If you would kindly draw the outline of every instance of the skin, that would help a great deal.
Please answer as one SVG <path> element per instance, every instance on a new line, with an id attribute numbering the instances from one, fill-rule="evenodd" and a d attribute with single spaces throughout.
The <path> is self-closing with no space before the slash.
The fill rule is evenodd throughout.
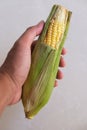
<path id="1" fill-rule="evenodd" d="M 31 54 L 34 47 L 36 43 L 34 40 L 36 36 L 40 35 L 41 32 L 43 28 L 44 24 L 44 23 L 42 20 L 40 23 L 34 26 L 28 28 L 20 37 L 15 43 L 9 52 L 7 56 L 7 57 L 4 62 L 0 68 L 0 112 L 1 114 L 6 106 L 14 104 L 18 102 L 21 98 L 22 87 L 26 79 L 30 68 L 31 62 Z M 60 67 L 64 67 L 65 66 L 65 62 L 62 56 L 66 54 L 66 50 L 64 47 L 61 54 L 60 65 Z M 61 70 L 58 70 L 57 77 L 57 79 L 62 79 L 63 77 L 63 72 L 62 74 Z M 55 80 L 54 86 L 58 86 L 58 80 Z"/>

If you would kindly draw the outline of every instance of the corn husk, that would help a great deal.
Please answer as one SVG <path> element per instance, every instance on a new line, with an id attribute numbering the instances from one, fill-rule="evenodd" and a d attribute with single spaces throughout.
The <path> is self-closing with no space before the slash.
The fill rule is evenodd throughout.
<path id="1" fill-rule="evenodd" d="M 66 38 L 69 26 L 71 16 L 71 12 L 69 10 L 68 13 L 67 21 L 64 34 L 59 47 L 58 49 L 55 49 L 48 45 L 44 43 L 44 41 L 49 24 L 52 18 L 60 6 L 61 5 L 54 5 L 48 18 L 46 22 L 43 30 L 33 51 L 32 56 L 31 66 L 27 79 L 24 84 L 22 94 L 22 100 L 24 108 L 25 114 L 26 117 L 30 119 L 34 117 L 40 110 L 42 107 L 46 105 L 49 100 L 53 90 L 54 86 L 54 84 L 56 76 L 58 69 L 60 58 L 61 52 Z"/>

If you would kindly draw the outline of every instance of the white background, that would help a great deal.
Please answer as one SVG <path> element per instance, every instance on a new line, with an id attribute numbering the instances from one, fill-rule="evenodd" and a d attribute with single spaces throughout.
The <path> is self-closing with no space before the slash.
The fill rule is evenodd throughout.
<path id="1" fill-rule="evenodd" d="M 33 120 L 29 120 L 25 119 L 23 108 L 21 101 L 17 104 L 7 108 L 6 109 L 0 118 L 0 130 L 87 130 L 87 0 L 0 0 L 0 65 L 2 64 L 8 52 L 13 45 L 16 39 L 24 32 L 26 28 L 37 23 L 42 19 L 46 20 L 47 17 L 50 11 L 53 4 L 60 4 L 71 10 L 73 13 L 72 17 L 71 24 L 68 35 L 65 45 L 68 51 L 67 55 L 65 56 L 66 62 L 67 63 L 66 68 L 63 69 L 64 75 L 64 79 L 60 81 L 59 80 L 59 84 L 58 88 L 55 88 L 52 94 L 51 98 L 49 102 L 38 114 Z"/>

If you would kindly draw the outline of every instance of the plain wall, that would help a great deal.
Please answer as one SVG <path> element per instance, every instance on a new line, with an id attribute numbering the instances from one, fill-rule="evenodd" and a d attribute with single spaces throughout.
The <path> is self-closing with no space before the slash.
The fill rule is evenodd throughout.
<path id="1" fill-rule="evenodd" d="M 64 57 L 67 63 L 66 67 L 62 69 L 62 70 L 64 74 L 64 79 L 60 81 L 58 87 L 54 89 L 50 100 L 48 104 L 40 111 L 36 117 L 32 120 L 25 119 L 23 107 L 21 101 L 18 103 L 12 106 L 7 107 L 4 112 L 0 118 L 0 130 L 86 130 L 87 128 L 87 74 L 87 1 L 85 0 L 0 0 L 0 65 L 2 64 L 8 52 L 11 48 L 18 37 L 30 26 L 36 24 L 41 20 L 46 20 L 47 17 L 50 11 L 53 4 L 60 4 L 71 10 L 73 13 L 69 31 L 67 39 L 65 45 L 68 51 L 67 55 Z"/>

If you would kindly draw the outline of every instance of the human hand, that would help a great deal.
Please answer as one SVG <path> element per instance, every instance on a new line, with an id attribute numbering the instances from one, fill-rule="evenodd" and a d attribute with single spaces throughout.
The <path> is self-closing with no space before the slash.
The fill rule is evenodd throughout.
<path id="1" fill-rule="evenodd" d="M 31 49 L 34 44 L 33 45 L 34 38 L 40 34 L 43 28 L 44 24 L 44 22 L 40 22 L 40 23 L 27 29 L 20 38 L 16 41 L 14 45 L 8 54 L 6 59 L 2 66 L 1 65 L 1 70 L 5 73 L 7 73 L 13 83 L 15 87 L 10 89 L 14 89 L 13 94 L 13 96 L 11 102 L 8 104 L 13 104 L 18 102 L 21 97 L 22 87 L 26 79 L 30 68 L 31 62 Z M 61 57 L 60 62 L 60 67 L 64 67 L 65 66 L 65 62 L 63 58 L 64 57 Z M 60 79 L 64 78 L 63 77 L 63 74 L 59 69 L 58 71 L 57 78 Z M 62 51 L 62 55 L 66 54 L 66 49 L 63 49 Z M 57 86 L 57 79 L 55 82 L 55 86 Z"/>

